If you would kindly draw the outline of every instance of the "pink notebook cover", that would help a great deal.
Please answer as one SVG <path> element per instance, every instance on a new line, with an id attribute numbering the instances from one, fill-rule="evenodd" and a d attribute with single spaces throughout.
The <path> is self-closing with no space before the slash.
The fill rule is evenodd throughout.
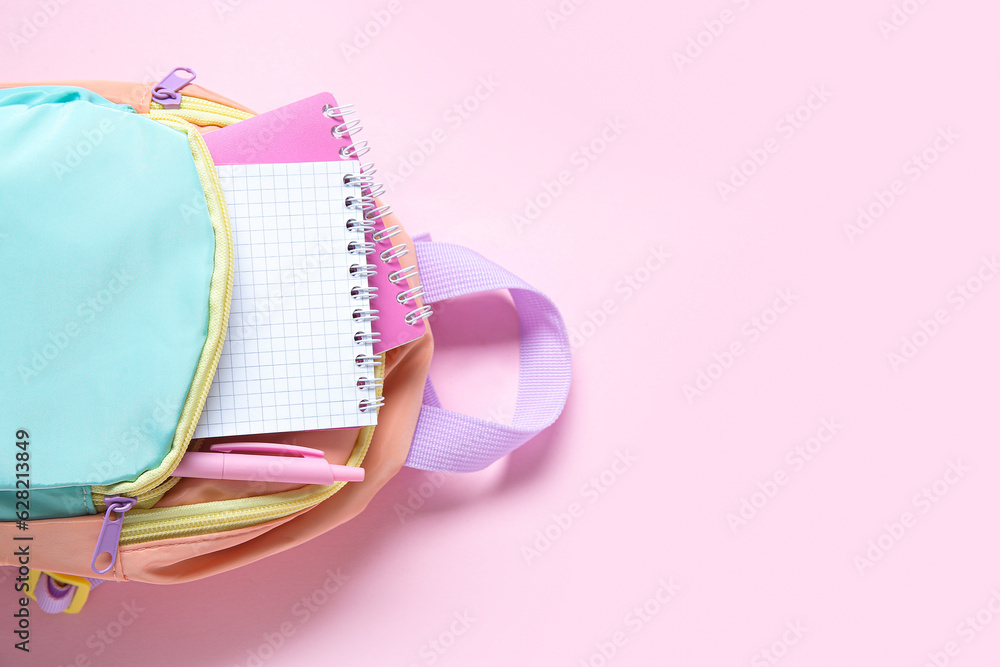
<path id="1" fill-rule="evenodd" d="M 340 149 L 354 142 L 349 133 L 340 139 L 331 134 L 331 129 L 341 122 L 323 115 L 325 106 L 339 106 L 331 93 L 321 93 L 206 134 L 204 138 L 216 165 L 318 162 L 343 161 Z M 380 353 L 419 338 L 425 333 L 425 326 L 422 320 L 412 325 L 406 323 L 404 317 L 417 307 L 412 301 L 409 305 L 399 303 L 395 297 L 404 289 L 419 284 L 411 279 L 405 284 L 395 285 L 388 278 L 389 274 L 401 268 L 397 259 L 385 264 L 375 252 L 367 261 L 378 266 L 377 274 L 369 278 L 369 284 L 378 288 L 378 298 L 372 302 L 379 311 L 379 320 L 373 323 L 373 329 L 380 332 L 380 342 L 373 345 L 375 353 Z M 391 238 L 376 244 L 380 251 L 392 246 Z M 376 232 L 386 227 L 379 217 L 373 224 Z"/>

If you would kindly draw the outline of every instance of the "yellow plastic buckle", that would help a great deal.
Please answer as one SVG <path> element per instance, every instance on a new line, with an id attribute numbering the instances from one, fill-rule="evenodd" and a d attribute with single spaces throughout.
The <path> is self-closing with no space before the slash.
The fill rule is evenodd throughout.
<path id="1" fill-rule="evenodd" d="M 91 587 L 91 582 L 85 578 L 76 576 L 46 572 L 35 570 L 29 570 L 27 595 L 36 601 L 35 590 L 41 575 L 45 574 L 57 583 L 76 587 L 70 606 L 61 613 L 76 614 L 82 609 L 89 595 Z"/>

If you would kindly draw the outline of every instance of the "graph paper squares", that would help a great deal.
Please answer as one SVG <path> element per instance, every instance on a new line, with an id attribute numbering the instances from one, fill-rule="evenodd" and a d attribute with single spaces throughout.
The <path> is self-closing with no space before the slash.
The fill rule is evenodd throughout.
<path id="1" fill-rule="evenodd" d="M 372 345 L 355 343 L 355 333 L 371 333 L 371 324 L 353 318 L 353 312 L 369 303 L 351 297 L 351 288 L 367 286 L 367 278 L 350 275 L 351 264 L 365 264 L 365 257 L 348 252 L 349 242 L 365 240 L 360 232 L 346 228 L 349 218 L 361 218 L 361 211 L 347 208 L 345 199 L 361 196 L 360 187 L 344 185 L 344 175 L 360 170 L 358 161 L 218 166 L 218 172 L 228 207 L 234 245 L 234 283 L 227 337 L 215 377 L 194 437 L 225 436 L 374 425 L 377 413 L 360 411 L 359 401 L 376 398 L 374 390 L 357 388 L 358 379 L 366 374 L 355 365 L 356 355 L 372 355 Z"/>

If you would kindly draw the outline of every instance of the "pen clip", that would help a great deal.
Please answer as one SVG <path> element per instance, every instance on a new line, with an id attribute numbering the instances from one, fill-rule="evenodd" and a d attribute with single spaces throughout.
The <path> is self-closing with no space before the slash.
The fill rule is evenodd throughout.
<path id="1" fill-rule="evenodd" d="M 321 450 L 305 447 L 285 444 L 273 443 L 243 442 L 233 442 L 212 445 L 209 451 L 221 453 L 256 453 L 273 454 L 294 455 L 309 458 L 325 458 L 325 453 Z"/>

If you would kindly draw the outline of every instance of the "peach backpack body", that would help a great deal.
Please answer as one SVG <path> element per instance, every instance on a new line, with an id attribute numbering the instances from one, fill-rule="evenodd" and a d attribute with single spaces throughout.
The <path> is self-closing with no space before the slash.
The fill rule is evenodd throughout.
<path id="1" fill-rule="evenodd" d="M 379 379 L 376 426 L 291 432 L 238 438 L 320 449 L 328 461 L 365 467 L 364 482 L 307 485 L 172 477 L 184 453 L 204 450 L 224 439 L 193 439 L 225 338 L 231 297 L 233 250 L 226 206 L 203 135 L 256 115 L 248 109 L 192 83 L 182 86 L 175 104 L 161 104 L 154 84 L 80 81 L 70 83 L 0 84 L 0 265 L 6 334 L 2 333 L 0 428 L 6 454 L 0 466 L 0 539 L 19 548 L 2 552 L 0 565 L 16 567 L 16 588 L 49 612 L 78 612 L 90 589 L 105 580 L 180 583 L 222 572 L 302 543 L 354 517 L 403 465 L 425 470 L 462 472 L 481 469 L 524 443 L 559 417 L 571 382 L 569 346 L 563 320 L 550 300 L 508 272 L 465 248 L 399 232 L 392 243 L 405 243 L 414 251 L 398 259 L 417 307 L 476 293 L 508 289 L 519 315 L 521 345 L 517 409 L 509 426 L 444 410 L 427 378 L 434 344 L 429 325 L 422 337 L 379 354 L 371 372 Z M 401 225 L 379 202 L 365 208 L 364 217 Z M 142 432 L 141 444 L 128 435 Z"/>

